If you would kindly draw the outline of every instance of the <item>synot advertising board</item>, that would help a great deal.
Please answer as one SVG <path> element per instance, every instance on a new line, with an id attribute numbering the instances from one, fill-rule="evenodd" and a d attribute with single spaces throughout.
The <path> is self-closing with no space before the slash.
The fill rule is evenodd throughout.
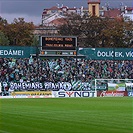
<path id="1" fill-rule="evenodd" d="M 56 98 L 56 97 L 59 98 L 78 98 L 82 97 L 86 98 L 93 97 L 97 97 L 97 92 L 93 91 L 52 91 L 52 96 Z"/>

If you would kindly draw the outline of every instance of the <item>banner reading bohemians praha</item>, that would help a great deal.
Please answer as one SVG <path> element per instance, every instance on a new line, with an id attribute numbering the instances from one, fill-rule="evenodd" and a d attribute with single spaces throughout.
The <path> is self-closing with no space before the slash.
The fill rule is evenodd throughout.
<path id="1" fill-rule="evenodd" d="M 51 91 L 61 91 L 59 90 L 68 91 L 89 91 L 93 90 L 94 92 L 95 88 L 95 84 L 93 83 L 90 84 L 89 82 L 83 82 L 79 80 L 80 81 L 72 81 L 71 83 L 69 82 L 42 82 L 44 83 L 38 82 L 0 82 L 0 92 L 3 91 L 12 91 L 10 92 L 15 91 L 38 91 L 36 90 L 40 91 L 42 90 L 46 91 L 50 90 Z M 131 84 L 129 83 L 108 83 L 108 85 L 104 84 L 100 85 L 100 83 L 97 87 L 97 90 L 102 91 L 108 90 L 111 91 L 125 91 L 125 90 L 132 91 L 132 87 L 130 90 L 128 89 Z"/>
<path id="2" fill-rule="evenodd" d="M 53 82 L 46 82 L 42 83 L 38 82 L 20 82 L 22 83 L 18 82 L 20 83 L 15 82 L 17 83 L 13 82 L 3 82 L 2 81 L 1 86 L 3 92 L 4 90 L 12 92 L 13 91 L 32 91 L 43 90 L 47 91 L 48 90 L 57 91 L 61 90 L 68 91 L 74 90 L 73 91 L 87 90 L 91 90 L 90 85 L 90 84 L 86 82 L 76 81 L 71 82 L 73 83 L 65 82 L 59 82 L 55 83 Z"/>

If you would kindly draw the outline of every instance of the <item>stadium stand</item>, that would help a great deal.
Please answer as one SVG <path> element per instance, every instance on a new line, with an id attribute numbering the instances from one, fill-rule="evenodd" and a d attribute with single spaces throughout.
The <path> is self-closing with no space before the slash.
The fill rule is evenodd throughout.
<path id="1" fill-rule="evenodd" d="M 133 61 L 122 61 L 96 60 L 76 59 L 71 57 L 69 58 L 51 59 L 47 59 L 27 58 L 14 59 L 12 58 L 0 58 L 0 81 L 3 82 L 22 82 L 24 81 L 29 82 L 33 82 L 37 81 L 42 82 L 47 81 L 56 82 L 60 81 L 71 82 L 76 80 L 80 80 L 83 82 L 88 82 L 96 78 L 114 78 L 119 79 L 117 78 L 124 79 L 133 79 Z"/>

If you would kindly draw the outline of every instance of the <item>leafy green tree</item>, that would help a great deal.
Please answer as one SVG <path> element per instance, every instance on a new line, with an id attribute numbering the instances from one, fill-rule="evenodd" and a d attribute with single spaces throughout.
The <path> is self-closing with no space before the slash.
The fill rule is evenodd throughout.
<path id="1" fill-rule="evenodd" d="M 105 27 L 106 29 L 106 23 L 103 19 L 96 17 L 87 16 L 87 15 L 81 17 L 81 16 L 76 14 L 72 14 L 70 15 L 65 19 L 67 20 L 66 23 L 59 28 L 59 33 L 62 35 L 76 35 L 78 38 L 78 42 L 79 46 L 86 47 L 99 47 L 99 43 L 101 40 L 101 32 L 102 32 Z"/>
<path id="2" fill-rule="evenodd" d="M 82 33 L 81 32 L 80 28 L 82 20 L 81 16 L 73 13 L 68 15 L 67 15 L 65 19 L 66 23 L 65 21 L 65 24 L 60 26 L 59 29 L 59 34 L 62 35 L 67 35 L 68 36 L 69 35 L 74 36 L 78 36 Z"/>
<path id="3" fill-rule="evenodd" d="M 83 21 L 82 22 L 81 26 L 82 36 L 84 39 L 84 46 L 89 47 L 101 47 L 101 45 L 99 45 L 102 39 L 103 39 L 102 32 L 104 28 L 105 30 L 106 26 L 106 21 L 98 17 L 92 16 L 88 16 L 90 17 L 85 17 Z"/>
<path id="4" fill-rule="evenodd" d="M 66 18 L 66 23 L 59 28 L 59 33 L 62 35 L 74 35 L 78 36 L 78 42 L 79 46 L 86 47 L 130 47 L 131 40 L 133 35 L 133 22 L 131 21 L 125 21 L 122 19 L 117 18 L 117 19 L 102 18 L 98 17 L 90 16 L 81 16 L 74 14 L 72 14 Z"/>
<path id="5" fill-rule="evenodd" d="M 9 45 L 9 41 L 8 39 L 4 34 L 4 33 L 0 31 L 0 45 Z"/>
<path id="6" fill-rule="evenodd" d="M 35 35 L 34 34 L 33 42 L 32 46 L 38 46 L 39 44 L 39 36 Z"/>
<path id="7" fill-rule="evenodd" d="M 3 32 L 5 26 L 8 25 L 7 20 L 2 18 L 1 16 L 0 18 L 0 30 Z"/>
<path id="8" fill-rule="evenodd" d="M 103 33 L 106 39 L 105 42 L 106 40 L 106 47 L 130 47 L 130 43 L 133 35 L 133 26 L 132 22 L 128 21 L 129 22 L 125 21 L 121 20 L 123 19 L 113 19 L 115 20 L 111 20 L 106 23 L 108 23 L 106 29 L 103 30 Z"/>

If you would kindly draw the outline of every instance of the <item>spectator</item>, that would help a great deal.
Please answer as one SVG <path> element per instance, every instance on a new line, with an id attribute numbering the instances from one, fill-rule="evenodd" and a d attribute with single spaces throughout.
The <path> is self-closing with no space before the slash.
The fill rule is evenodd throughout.
<path id="1" fill-rule="evenodd" d="M 64 58 L 56 59 L 44 59 L 28 58 L 20 59 L 4 58 L 0 58 L 0 82 L 22 82 L 24 81 L 29 82 L 33 82 L 37 81 L 42 82 L 49 81 L 53 82 L 64 81 L 71 82 L 75 80 L 80 80 L 83 82 L 88 82 L 96 78 L 106 78 L 106 79 L 110 78 L 123 79 L 127 78 L 129 79 L 133 79 L 133 61 L 118 61 L 104 60 L 106 61 L 100 60 L 95 60 L 77 59 L 77 63 L 75 58 L 70 58 L 62 59 Z"/>

